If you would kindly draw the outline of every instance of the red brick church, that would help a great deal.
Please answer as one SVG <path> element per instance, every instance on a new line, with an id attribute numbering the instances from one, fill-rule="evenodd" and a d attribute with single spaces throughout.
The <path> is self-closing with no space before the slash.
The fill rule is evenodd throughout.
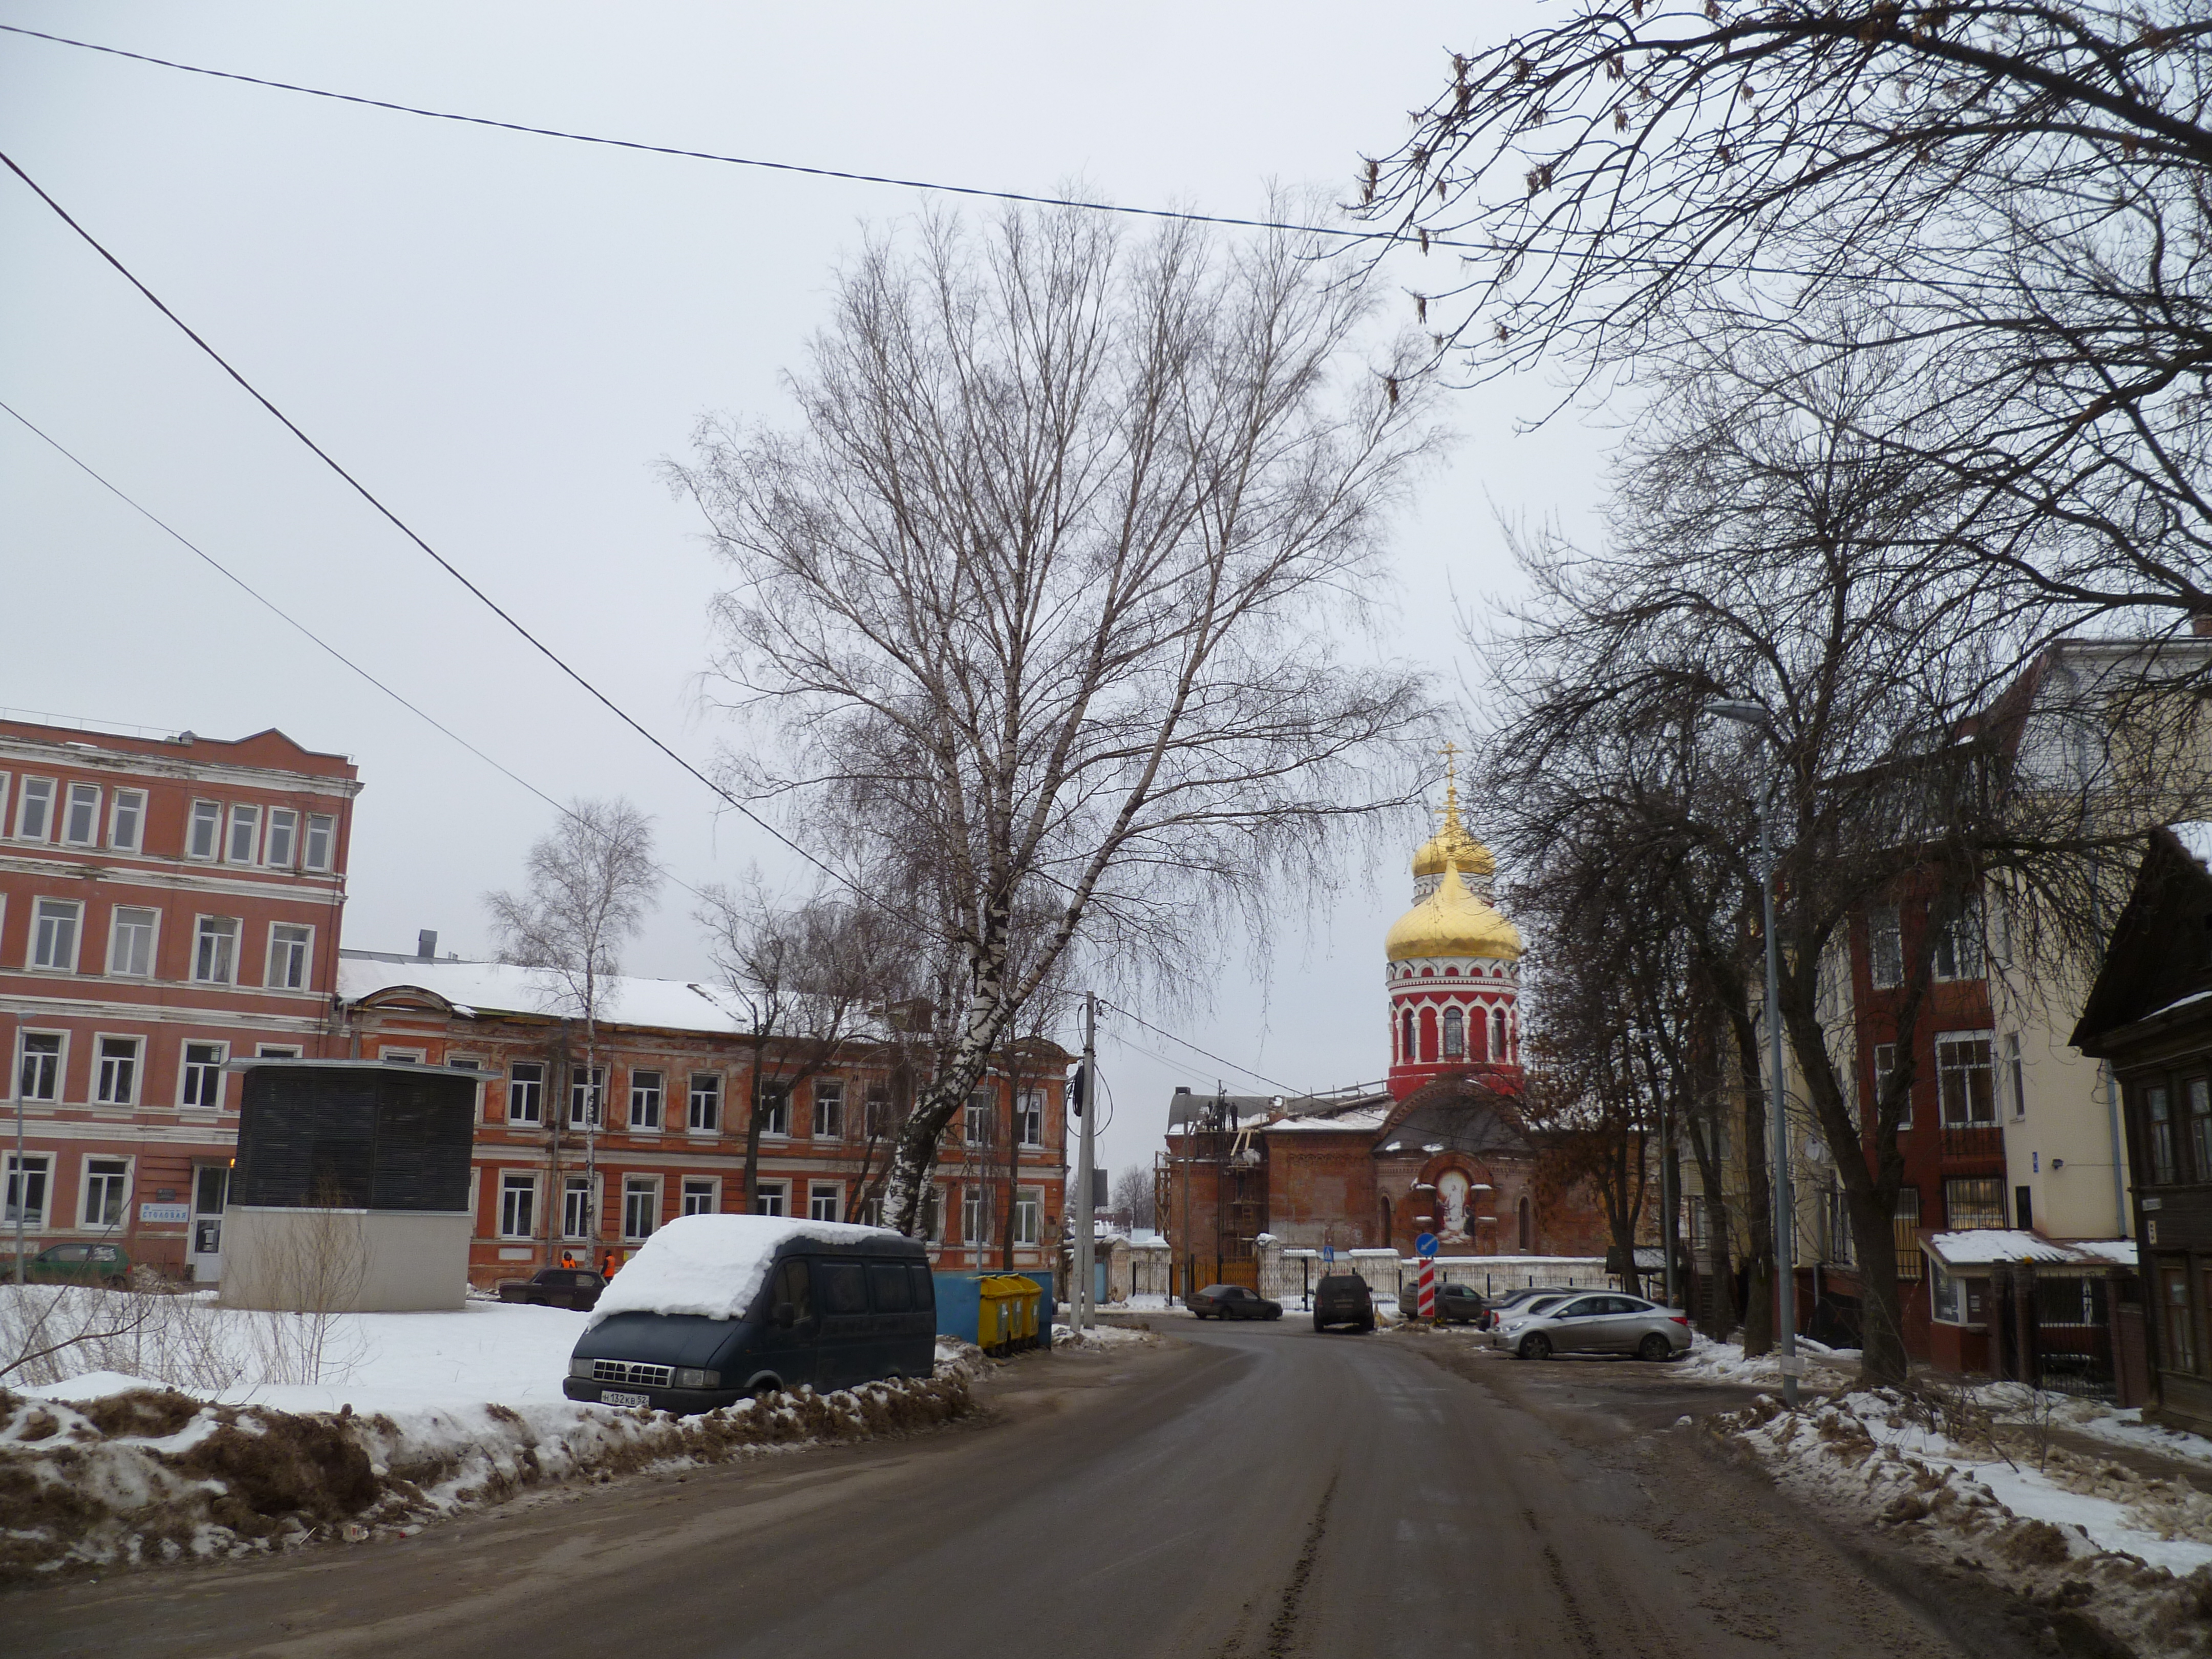
<path id="1" fill-rule="evenodd" d="M 1255 1239 L 1269 1233 L 1288 1248 L 1388 1248 L 1408 1255 L 1419 1234 L 1434 1231 L 1445 1255 L 1602 1255 L 1604 1223 L 1592 1210 L 1538 1193 L 1536 1151 L 1516 1109 L 1522 1085 L 1518 994 L 1522 937 L 1492 902 L 1495 860 L 1462 823 L 1455 781 L 1449 781 L 1440 827 L 1413 859 L 1413 903 L 1384 937 L 1389 1072 L 1382 1089 L 1325 1097 L 1197 1096 L 1180 1090 L 1171 1103 L 1166 1152 L 1156 1164 L 1157 1203 L 1177 1263 L 1198 1276 L 1236 1279 L 1253 1260 Z"/>

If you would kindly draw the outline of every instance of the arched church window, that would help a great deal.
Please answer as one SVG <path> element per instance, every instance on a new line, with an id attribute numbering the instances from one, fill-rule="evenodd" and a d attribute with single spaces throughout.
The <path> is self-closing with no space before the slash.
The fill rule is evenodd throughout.
<path id="1" fill-rule="evenodd" d="M 1416 1059 L 1415 1037 L 1415 1018 L 1413 1012 L 1409 1007 L 1402 1013 L 1400 1052 L 1401 1061 L 1412 1062 Z"/>
<path id="2" fill-rule="evenodd" d="M 1465 1058 L 1466 1050 L 1465 1015 L 1458 1007 L 1446 1009 L 1443 1016 L 1443 1055 L 1447 1060 Z"/>
<path id="3" fill-rule="evenodd" d="M 1492 1048 L 1501 1062 L 1506 1060 L 1508 1054 L 1506 1028 L 1506 1018 L 1504 1009 L 1493 1010 L 1492 1019 Z"/>
<path id="4" fill-rule="evenodd" d="M 1473 1022 L 1472 1041 L 1474 1060 L 1484 1062 L 1492 1057 L 1486 1045 L 1486 1037 L 1488 1028 L 1486 1020 L 1479 1007 L 1474 1012 Z"/>

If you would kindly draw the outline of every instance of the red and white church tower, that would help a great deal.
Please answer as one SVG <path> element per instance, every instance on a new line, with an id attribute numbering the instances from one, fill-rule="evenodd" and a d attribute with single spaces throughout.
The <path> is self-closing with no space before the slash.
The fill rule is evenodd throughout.
<path id="1" fill-rule="evenodd" d="M 1505 1094 L 1517 1091 L 1521 1076 L 1517 992 L 1522 941 L 1517 929 L 1491 902 L 1496 866 L 1491 853 L 1468 833 L 1460 816 L 1455 768 L 1449 764 L 1442 825 L 1413 860 L 1415 905 L 1393 925 L 1385 939 L 1392 1062 L 1388 1085 L 1394 1099 L 1403 1100 L 1423 1084 L 1449 1076 L 1480 1077 Z"/>

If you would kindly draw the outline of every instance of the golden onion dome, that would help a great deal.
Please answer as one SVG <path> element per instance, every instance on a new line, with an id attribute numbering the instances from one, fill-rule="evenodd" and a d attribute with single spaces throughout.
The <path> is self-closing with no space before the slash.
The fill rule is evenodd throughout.
<path id="1" fill-rule="evenodd" d="M 1521 957 L 1524 946 L 1516 927 L 1466 886 L 1455 863 L 1447 863 L 1443 878 L 1431 893 L 1398 920 L 1385 937 L 1388 960 L 1458 957 L 1512 961 Z"/>
<path id="2" fill-rule="evenodd" d="M 1490 851 L 1470 835 L 1461 818 L 1456 792 L 1455 766 L 1449 769 L 1446 799 L 1440 829 L 1415 853 L 1411 871 L 1416 878 L 1441 875 L 1451 865 L 1469 874 L 1483 877 L 1495 875 L 1495 863 Z"/>

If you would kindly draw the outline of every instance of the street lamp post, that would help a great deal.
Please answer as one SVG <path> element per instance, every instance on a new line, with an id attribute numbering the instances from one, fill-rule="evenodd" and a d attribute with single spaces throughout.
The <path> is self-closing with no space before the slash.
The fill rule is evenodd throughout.
<path id="1" fill-rule="evenodd" d="M 1774 890 L 1777 862 L 1772 836 L 1773 802 L 1779 786 L 1779 756 L 1776 754 L 1776 772 L 1762 800 L 1759 815 L 1761 878 L 1765 956 L 1765 1015 L 1770 1037 L 1770 1138 L 1774 1212 L 1774 1255 L 1778 1281 L 1778 1325 L 1784 1405 L 1793 1409 L 1797 1406 L 1799 1364 L 1795 1345 L 1794 1208 L 1789 1167 L 1783 1066 L 1783 1042 L 1778 1005 L 1778 945 L 1775 921 Z M 1763 704 L 1749 701 L 1717 701 L 1705 704 L 1705 714 L 1753 726 L 1765 736 L 1771 750 L 1779 750 L 1771 715 Z"/>

